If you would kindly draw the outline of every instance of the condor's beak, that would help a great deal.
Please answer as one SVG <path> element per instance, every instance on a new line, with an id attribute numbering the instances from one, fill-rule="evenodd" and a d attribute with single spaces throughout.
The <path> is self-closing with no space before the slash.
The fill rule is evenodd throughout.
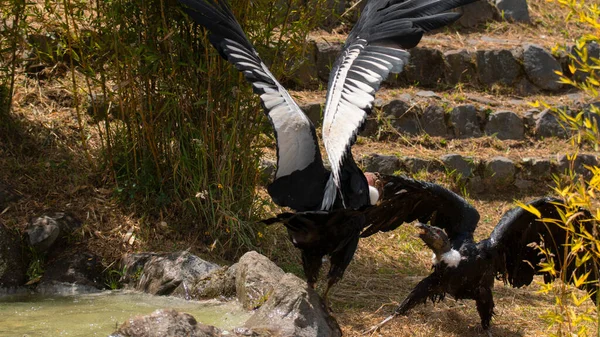
<path id="1" fill-rule="evenodd" d="M 428 234 L 430 230 L 430 226 L 426 224 L 419 222 L 418 221 L 415 225 L 415 227 L 419 229 L 419 235 L 426 235 Z"/>

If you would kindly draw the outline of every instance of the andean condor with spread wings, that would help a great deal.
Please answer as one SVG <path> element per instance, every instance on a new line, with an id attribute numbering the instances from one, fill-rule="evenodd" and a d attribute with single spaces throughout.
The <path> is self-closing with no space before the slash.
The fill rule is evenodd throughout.
<path id="1" fill-rule="evenodd" d="M 379 176 L 384 185 L 380 206 L 367 211 L 365 215 L 373 222 L 362 234 L 364 238 L 380 231 L 391 231 L 402 224 L 418 220 L 419 236 L 434 253 L 433 272 L 417 284 L 408 296 L 395 310 L 393 314 L 376 326 L 371 331 L 378 329 L 397 315 L 404 315 L 413 307 L 430 299 L 434 302 L 442 300 L 447 293 L 457 299 L 475 299 L 482 326 L 490 334 L 489 329 L 494 307 L 492 291 L 495 278 L 501 278 L 515 288 L 531 284 L 534 274 L 544 274 L 544 282 L 552 282 L 552 276 L 548 273 L 542 273 L 539 264 L 545 258 L 536 246 L 543 245 L 553 253 L 557 272 L 566 272 L 568 276 L 591 273 L 583 287 L 589 292 L 594 303 L 598 289 L 598 267 L 588 263 L 575 270 L 573 263 L 562 271 L 566 231 L 556 224 L 541 221 L 536 215 L 520 207 L 512 209 L 505 213 L 488 238 L 476 243 L 472 238 L 479 219 L 478 211 L 460 196 L 438 185 L 398 176 Z M 565 213 L 565 207 L 559 199 L 546 197 L 532 201 L 529 205 L 537 209 L 543 219 L 561 219 L 560 212 Z M 593 236 L 593 217 L 587 210 L 580 210 L 572 216 L 576 228 L 581 232 L 586 231 Z"/>
<path id="2" fill-rule="evenodd" d="M 242 72 L 260 98 L 266 113 L 274 129 L 277 147 L 277 169 L 274 181 L 268 187 L 268 192 L 276 204 L 289 207 L 298 213 L 285 213 L 265 223 L 281 222 L 286 225 L 291 240 L 302 252 L 303 267 L 310 286 L 315 284 L 323 255 L 330 255 L 332 263 L 327 289 L 341 278 L 355 251 L 360 233 L 366 222 L 360 211 L 376 203 L 378 196 L 354 161 L 350 149 L 373 105 L 375 92 L 390 73 L 400 73 L 410 54 L 405 49 L 416 46 L 425 32 L 442 27 L 458 19 L 460 14 L 447 11 L 476 0 L 370 0 L 350 33 L 340 54 L 332 68 L 329 80 L 323 124 L 323 140 L 331 168 L 327 170 L 323 164 L 314 126 L 289 94 L 272 75 L 249 41 L 224 0 L 180 0 L 192 20 L 210 30 L 209 40 L 222 56 Z"/>

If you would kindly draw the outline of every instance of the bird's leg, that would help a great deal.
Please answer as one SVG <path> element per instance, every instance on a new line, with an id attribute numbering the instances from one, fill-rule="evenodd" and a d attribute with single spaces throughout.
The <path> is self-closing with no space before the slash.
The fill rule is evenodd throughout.
<path id="1" fill-rule="evenodd" d="M 376 325 L 363 332 L 363 334 L 370 334 L 376 332 L 395 317 L 401 315 L 406 315 L 408 311 L 417 305 L 426 302 L 426 300 L 439 292 L 438 288 L 439 281 L 437 275 L 434 273 L 419 282 L 402 303 L 396 308 L 392 314 Z"/>
<path id="2" fill-rule="evenodd" d="M 476 306 L 481 319 L 481 324 L 484 330 L 489 337 L 491 337 L 490 327 L 491 319 L 494 314 L 493 309 L 494 308 L 493 295 L 490 288 L 479 287 L 479 295 L 476 299 Z"/>
<path id="3" fill-rule="evenodd" d="M 306 250 L 302 250 L 302 263 L 304 272 L 307 279 L 307 283 L 310 288 L 314 289 L 317 282 L 318 275 L 322 264 L 322 257 L 318 254 L 311 254 Z"/>
<path id="4" fill-rule="evenodd" d="M 328 293 L 331 289 L 343 276 L 346 269 L 352 260 L 358 244 L 360 231 L 356 231 L 349 234 L 348 242 L 343 246 L 330 255 L 330 268 L 328 274 L 328 283 L 322 297 L 325 303 L 326 308 L 331 312 L 332 311 L 327 300 Z"/>

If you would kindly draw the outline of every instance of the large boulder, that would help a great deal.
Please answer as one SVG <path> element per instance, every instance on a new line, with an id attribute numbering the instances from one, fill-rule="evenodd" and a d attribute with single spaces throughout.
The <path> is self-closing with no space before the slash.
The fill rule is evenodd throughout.
<path id="1" fill-rule="evenodd" d="M 523 57 L 523 66 L 526 74 L 532 83 L 538 87 L 546 90 L 555 91 L 561 89 L 562 85 L 559 81 L 560 77 L 556 72 L 561 70 L 561 64 L 554 58 L 550 52 L 539 46 L 531 44 L 527 44 L 524 46 Z"/>
<path id="2" fill-rule="evenodd" d="M 0 289 L 8 288 L 12 288 L 23 285 L 26 280 L 26 274 L 28 262 L 24 253 L 23 254 L 24 248 L 20 238 L 17 234 L 12 232 L 0 223 Z"/>
<path id="3" fill-rule="evenodd" d="M 185 288 L 197 283 L 197 281 L 208 275 L 215 270 L 220 269 L 219 265 L 203 260 L 187 251 L 181 251 L 172 253 L 146 253 L 128 254 L 123 257 L 121 262 L 122 268 L 126 271 L 123 280 L 126 286 L 133 289 L 157 295 L 169 295 L 177 288 L 181 286 Z"/>
<path id="4" fill-rule="evenodd" d="M 382 110 L 385 118 L 389 120 L 392 127 L 397 131 L 403 134 L 415 135 L 420 133 L 421 129 L 419 119 L 420 108 L 401 99 L 394 99 L 383 105 Z"/>
<path id="5" fill-rule="evenodd" d="M 428 135 L 433 136 L 446 137 L 448 133 L 446 122 L 446 114 L 444 108 L 438 105 L 430 104 L 424 111 L 421 120 L 422 125 L 423 129 Z"/>
<path id="6" fill-rule="evenodd" d="M 266 257 L 256 252 L 252 251 L 242 255 L 236 267 L 236 291 L 238 299 L 246 309 L 252 310 L 261 306 L 272 292 L 285 274 L 283 270 L 276 265 Z"/>
<path id="7" fill-rule="evenodd" d="M 550 137 L 567 138 L 569 135 L 569 133 L 565 126 L 561 123 L 555 112 L 549 109 L 546 109 L 539 114 L 536 118 L 534 130 L 534 133 L 537 138 L 545 138 Z"/>
<path id="8" fill-rule="evenodd" d="M 451 172 L 458 177 L 460 181 L 465 181 L 471 177 L 476 168 L 472 158 L 468 157 L 466 158 L 458 154 L 449 154 L 441 156 L 440 159 L 448 172 Z"/>
<path id="9" fill-rule="evenodd" d="M 253 331 L 267 334 L 271 336 L 289 336 L 302 337 L 325 336 L 342 336 L 341 331 L 337 323 L 327 312 L 321 299 L 315 291 L 307 286 L 306 282 L 293 275 L 288 273 L 279 278 L 278 282 L 265 301 L 252 317 L 246 322 L 245 326 Z"/>
<path id="10" fill-rule="evenodd" d="M 509 159 L 504 157 L 499 156 L 491 159 L 486 163 L 485 172 L 485 178 L 493 185 L 497 187 L 501 186 L 505 187 L 512 184 L 515 180 L 516 167 L 513 161 Z"/>

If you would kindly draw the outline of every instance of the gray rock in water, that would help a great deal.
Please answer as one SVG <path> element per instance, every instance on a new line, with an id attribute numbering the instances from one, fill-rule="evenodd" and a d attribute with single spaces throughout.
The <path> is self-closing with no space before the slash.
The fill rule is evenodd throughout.
<path id="1" fill-rule="evenodd" d="M 480 123 L 478 113 L 476 109 L 473 105 L 467 104 L 469 105 L 461 105 L 454 108 L 450 111 L 450 122 L 456 138 L 461 138 L 478 137 L 483 136 L 480 127 Z"/>
<path id="2" fill-rule="evenodd" d="M 83 224 L 71 214 L 63 212 L 56 212 L 31 219 L 26 231 L 31 246 L 39 252 L 45 252 L 55 245 L 59 238 L 64 238 L 70 234 L 76 229 L 80 227 Z"/>
<path id="3" fill-rule="evenodd" d="M 99 291 L 105 288 L 104 283 L 103 267 L 98 257 L 91 253 L 75 253 L 57 258 L 52 261 L 45 267 L 45 271 L 38 286 L 37 290 L 41 293 L 59 295 L 71 294 L 72 292 L 77 291 L 86 293 Z"/>
<path id="4" fill-rule="evenodd" d="M 11 288 L 23 285 L 26 280 L 26 273 L 29 262 L 23 253 L 23 244 L 19 236 L 9 230 L 2 224 L 0 224 L 0 289 Z"/>
<path id="5" fill-rule="evenodd" d="M 462 82 L 468 82 L 476 78 L 477 74 L 475 64 L 471 53 L 466 50 L 452 50 L 444 53 L 445 61 L 445 75 L 446 81 L 450 84 L 454 84 Z M 484 1 L 479 1 L 470 5 L 473 5 L 486 2 Z"/>
<path id="6" fill-rule="evenodd" d="M 127 254 L 122 258 L 121 265 L 126 271 L 123 279 L 126 286 L 141 291 L 156 295 L 169 295 L 178 287 L 183 283 L 188 287 L 194 284 L 201 279 L 220 267 L 219 265 L 203 260 L 196 256 L 186 251 L 181 251 L 172 253 L 147 253 Z"/>
<path id="7" fill-rule="evenodd" d="M 404 73 L 409 83 L 419 83 L 420 86 L 428 87 L 436 85 L 438 82 L 443 81 L 445 68 L 443 55 L 441 51 L 437 49 L 420 47 L 417 47 L 410 50 L 411 57 L 409 65 L 404 68 Z"/>
<path id="8" fill-rule="evenodd" d="M 499 111 L 490 115 L 488 122 L 485 128 L 485 133 L 489 135 L 493 135 L 495 134 L 498 139 L 505 140 L 509 139 L 518 140 L 524 139 L 524 125 L 522 120 L 516 113 L 509 111 Z"/>
<path id="9" fill-rule="evenodd" d="M 343 336 L 338 324 L 327 312 L 321 299 L 315 291 L 307 286 L 306 282 L 291 274 L 286 274 L 278 278 L 278 282 L 268 296 L 265 302 L 245 324 L 245 326 L 256 332 L 265 332 L 270 336 L 316 337 L 321 336 Z"/>
<path id="10" fill-rule="evenodd" d="M 471 177 L 474 171 L 475 167 L 472 158 L 465 158 L 458 154 L 449 154 L 441 156 L 440 159 L 443 163 L 447 171 L 452 172 L 461 180 L 464 181 Z"/>
<path id="11" fill-rule="evenodd" d="M 246 309 L 252 310 L 261 306 L 272 292 L 285 274 L 282 270 L 266 257 L 254 251 L 252 251 L 243 255 L 237 264 L 236 271 L 236 288 L 237 298 Z"/>
<path id="12" fill-rule="evenodd" d="M 218 328 L 198 323 L 194 317 L 186 313 L 178 312 L 172 309 L 158 309 L 149 315 L 143 316 L 138 316 L 130 319 L 121 325 L 118 330 L 108 337 L 217 337 L 222 336 L 221 332 Z"/>
<path id="13" fill-rule="evenodd" d="M 419 123 L 419 118 L 420 108 L 402 100 L 394 99 L 389 102 L 382 107 L 382 110 L 385 118 L 389 120 L 393 128 L 400 133 L 414 135 L 419 134 L 421 129 Z"/>
<path id="14" fill-rule="evenodd" d="M 523 57 L 523 66 L 526 74 L 533 84 L 540 88 L 547 90 L 555 91 L 562 88 L 562 84 L 558 82 L 560 78 L 555 72 L 557 71 L 561 71 L 560 63 L 552 56 L 552 54 L 539 45 L 527 44 L 524 46 Z"/>
<path id="15" fill-rule="evenodd" d="M 534 133 L 537 138 L 554 137 L 563 138 L 567 138 L 569 134 L 565 128 L 560 122 L 553 111 L 546 109 L 538 115 L 534 129 Z"/>
<path id="16" fill-rule="evenodd" d="M 510 85 L 515 84 L 522 72 L 521 65 L 511 50 L 501 50 L 481 50 L 476 52 L 476 60 L 478 76 L 480 83 L 487 86 L 491 86 L 492 84 L 499 83 L 506 85 Z"/>
<path id="17" fill-rule="evenodd" d="M 363 166 L 365 167 L 365 171 L 372 172 L 378 172 L 382 174 L 390 175 L 397 171 L 400 167 L 400 162 L 398 157 L 393 155 L 387 155 L 371 154 L 363 158 Z"/>
<path id="18" fill-rule="evenodd" d="M 227 266 L 214 270 L 207 275 L 196 280 L 196 282 L 189 286 L 184 286 L 183 283 L 175 289 L 171 295 L 187 299 L 201 299 L 224 298 L 230 298 L 236 296 L 236 274 L 237 264 L 228 267 Z"/>
<path id="19" fill-rule="evenodd" d="M 443 107 L 436 105 L 429 105 L 425 110 L 421 119 L 423 129 L 428 135 L 433 136 L 446 137 L 448 134 L 445 118 L 446 114 Z"/>
<path id="20" fill-rule="evenodd" d="M 317 73 L 319 78 L 324 81 L 328 81 L 329 76 L 331 68 L 334 63 L 336 58 L 340 52 L 342 48 L 342 43 L 332 42 L 316 42 L 316 63 Z"/>
<path id="21" fill-rule="evenodd" d="M 496 6 L 505 19 L 517 22 L 530 23 L 530 17 L 526 0 L 495 0 Z"/>
<path id="22" fill-rule="evenodd" d="M 515 181 L 516 166 L 515 166 L 514 162 L 509 159 L 504 157 L 499 156 L 491 159 L 486 163 L 485 174 L 485 178 L 489 181 L 495 186 L 507 186 L 511 184 Z"/>
<path id="23" fill-rule="evenodd" d="M 457 9 L 458 12 L 463 14 L 458 21 L 463 27 L 472 28 L 484 23 L 491 21 L 497 16 L 499 15 L 497 8 L 488 1 L 479 1 L 463 6 Z"/>

